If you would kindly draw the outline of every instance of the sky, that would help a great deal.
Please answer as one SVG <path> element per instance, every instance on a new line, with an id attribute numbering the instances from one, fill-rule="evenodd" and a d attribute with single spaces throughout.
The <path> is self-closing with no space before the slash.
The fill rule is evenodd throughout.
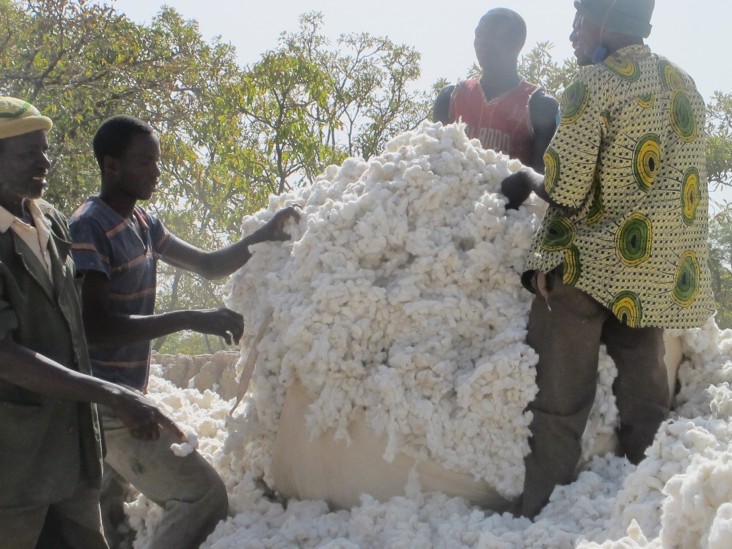
<path id="1" fill-rule="evenodd" d="M 494 7 L 508 7 L 520 13 L 526 21 L 528 32 L 524 54 L 540 41 L 553 43 L 552 54 L 557 61 L 572 57 L 572 49 L 568 39 L 575 11 L 572 0 L 508 0 L 493 2 L 472 0 L 432 2 L 428 0 L 181 0 L 116 0 L 116 9 L 139 23 L 149 23 L 164 4 L 175 8 L 184 18 L 198 21 L 201 34 L 207 41 L 217 37 L 235 47 L 242 66 L 256 62 L 262 53 L 277 46 L 278 37 L 284 31 L 297 31 L 299 15 L 317 10 L 324 15 L 324 33 L 334 39 L 341 33 L 362 32 L 388 37 L 394 42 L 414 47 L 421 55 L 422 77 L 416 84 L 426 90 L 441 77 L 453 82 L 464 77 L 474 61 L 473 36 L 476 23 L 485 12 Z M 709 101 L 715 91 L 732 92 L 732 74 L 728 59 L 720 59 L 721 54 L 732 51 L 732 34 L 729 30 L 732 19 L 732 3 L 725 0 L 656 0 L 652 32 L 647 42 L 654 51 L 667 57 L 688 72 L 695 80 L 702 95 Z"/>
<path id="2" fill-rule="evenodd" d="M 235 46 L 242 64 L 254 63 L 264 51 L 274 48 L 281 31 L 296 31 L 298 16 L 309 11 L 318 11 L 324 14 L 326 34 L 333 37 L 345 32 L 363 32 L 391 38 L 395 42 L 412 46 L 422 54 L 423 80 L 429 85 L 442 76 L 452 81 L 464 76 L 474 60 L 473 33 L 480 16 L 493 7 L 508 7 L 520 13 L 527 22 L 528 32 L 525 53 L 538 42 L 548 41 L 554 44 L 553 53 L 557 60 L 573 55 L 568 38 L 575 11 L 571 0 L 508 0 L 497 2 L 471 0 L 434 2 L 427 0 L 267 0 L 260 2 L 256 0 L 117 0 L 116 7 L 135 21 L 149 23 L 163 4 L 173 7 L 187 19 L 198 20 L 203 38 L 219 37 Z M 732 51 L 732 34 L 729 29 L 732 18 L 732 3 L 725 0 L 657 0 L 652 22 L 654 27 L 647 43 L 657 52 L 677 63 L 694 77 L 703 95 L 708 99 L 715 90 L 732 92 L 732 70 L 727 69 L 730 62 L 719 60 L 721 53 Z"/>

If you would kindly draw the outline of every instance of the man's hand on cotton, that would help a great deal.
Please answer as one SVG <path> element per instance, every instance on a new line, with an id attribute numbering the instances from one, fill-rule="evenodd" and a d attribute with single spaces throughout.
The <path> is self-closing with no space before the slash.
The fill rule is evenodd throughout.
<path id="1" fill-rule="evenodd" d="M 258 230 L 260 241 L 284 241 L 291 238 L 290 233 L 286 232 L 285 227 L 290 221 L 297 223 L 300 219 L 300 214 L 293 205 L 279 210 L 275 214 L 263 227 Z"/>
<path id="2" fill-rule="evenodd" d="M 195 311 L 194 323 L 193 330 L 202 333 L 220 336 L 226 341 L 227 345 L 238 344 L 243 334 L 244 326 L 244 321 L 242 315 L 230 309 L 223 307 L 224 308 Z"/>
<path id="3" fill-rule="evenodd" d="M 161 431 L 170 428 L 179 440 L 186 440 L 185 436 L 170 418 L 166 416 L 157 408 L 153 405 L 139 392 L 122 387 L 117 402 L 113 408 L 116 415 L 129 430 L 132 437 L 141 440 L 156 440 L 160 438 Z"/>
<path id="4" fill-rule="evenodd" d="M 518 171 L 505 178 L 501 183 L 501 193 L 509 199 L 505 209 L 517 209 L 530 195 L 533 189 L 532 181 L 528 173 L 524 171 Z"/>

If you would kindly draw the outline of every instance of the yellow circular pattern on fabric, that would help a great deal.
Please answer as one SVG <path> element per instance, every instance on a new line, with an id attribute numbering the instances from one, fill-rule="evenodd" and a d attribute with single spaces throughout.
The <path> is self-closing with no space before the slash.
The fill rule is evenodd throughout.
<path id="1" fill-rule="evenodd" d="M 665 59 L 659 63 L 659 70 L 663 84 L 668 88 L 672 90 L 679 89 L 684 87 L 684 80 L 677 68 L 667 61 Z"/>
<path id="2" fill-rule="evenodd" d="M 548 251 L 559 251 L 568 248 L 572 243 L 575 237 L 576 229 L 572 222 L 564 217 L 555 217 L 550 223 L 547 228 L 543 244 Z"/>
<path id="3" fill-rule="evenodd" d="M 642 191 L 646 193 L 650 191 L 660 166 L 660 143 L 657 134 L 647 134 L 637 141 L 633 159 L 633 167 L 637 186 Z"/>
<path id="4" fill-rule="evenodd" d="M 557 182 L 559 176 L 560 160 L 558 154 L 552 148 L 548 148 L 544 155 L 544 184 L 546 192 L 551 192 L 551 190 Z"/>
<path id="5" fill-rule="evenodd" d="M 671 124 L 677 136 L 684 142 L 688 143 L 694 141 L 697 137 L 697 125 L 691 102 L 686 94 L 683 90 L 676 90 L 673 94 L 672 98 L 671 115 Z"/>
<path id="6" fill-rule="evenodd" d="M 615 234 L 615 243 L 617 252 L 620 259 L 625 265 L 632 266 L 637 266 L 647 261 L 650 257 L 653 242 L 652 223 L 649 218 L 642 214 L 638 213 L 633 213 L 625 222 L 619 231 Z"/>
<path id="7" fill-rule="evenodd" d="M 701 200 L 700 178 L 698 170 L 693 166 L 686 171 L 682 185 L 681 206 L 682 204 L 682 216 L 685 224 L 692 225 L 696 218 L 696 213 Z"/>
<path id="8" fill-rule="evenodd" d="M 614 315 L 623 323 L 630 327 L 639 327 L 642 317 L 642 306 L 638 295 L 630 291 L 624 291 L 617 294 L 611 305 L 611 309 Z"/>
<path id="9" fill-rule="evenodd" d="M 638 64 L 629 58 L 625 58 L 621 59 L 614 56 L 610 56 L 604 61 L 604 65 L 610 69 L 613 72 L 622 78 L 628 81 L 634 81 L 638 79 L 640 75 L 640 70 Z"/>
<path id="10" fill-rule="evenodd" d="M 561 115 L 562 123 L 570 124 L 576 121 L 582 114 L 587 106 L 589 99 L 589 95 L 585 84 L 577 80 L 569 86 L 564 92 L 561 97 Z"/>
<path id="11" fill-rule="evenodd" d="M 676 303 L 684 308 L 689 308 L 699 294 L 699 282 L 701 274 L 701 268 L 697 257 L 695 253 L 691 251 L 687 251 L 682 255 L 676 272 L 673 293 L 673 298 Z"/>
<path id="12" fill-rule="evenodd" d="M 656 99 L 655 95 L 651 93 L 647 93 L 640 96 L 636 97 L 636 103 L 641 107 L 645 109 L 652 108 L 655 104 Z"/>
<path id="13" fill-rule="evenodd" d="M 576 246 L 573 246 L 564 252 L 563 274 L 563 282 L 565 285 L 574 286 L 580 278 L 581 271 L 580 254 Z"/>

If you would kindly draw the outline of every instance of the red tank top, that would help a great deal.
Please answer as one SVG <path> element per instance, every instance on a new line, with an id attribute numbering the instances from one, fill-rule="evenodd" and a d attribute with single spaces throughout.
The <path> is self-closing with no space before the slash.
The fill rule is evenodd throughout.
<path id="1" fill-rule="evenodd" d="M 531 125 L 528 105 L 530 98 L 539 87 L 524 80 L 515 88 L 487 102 L 478 79 L 464 81 L 457 85 L 451 96 L 449 121 L 453 122 L 461 120 L 467 124 L 466 131 L 469 138 L 478 138 L 484 148 L 502 152 L 513 158 L 518 158 L 524 165 L 529 165 L 532 160 L 532 150 L 533 130 Z"/>

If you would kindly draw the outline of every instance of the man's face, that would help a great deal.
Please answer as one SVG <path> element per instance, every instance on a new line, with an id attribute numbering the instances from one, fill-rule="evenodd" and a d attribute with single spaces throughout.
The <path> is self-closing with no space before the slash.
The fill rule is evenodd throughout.
<path id="1" fill-rule="evenodd" d="M 585 18 L 578 12 L 575 17 L 573 24 L 573 30 L 570 36 L 570 40 L 573 46 L 575 56 L 579 65 L 582 66 L 592 64 L 593 53 L 598 45 L 600 44 L 602 31 L 601 27 Z"/>
<path id="2" fill-rule="evenodd" d="M 120 157 L 111 160 L 111 174 L 119 190 L 131 196 L 136 200 L 148 200 L 156 190 L 161 172 L 159 168 L 160 154 L 160 146 L 157 136 L 142 133 L 134 136 L 126 150 Z"/>
<path id="3" fill-rule="evenodd" d="M 507 24 L 503 18 L 489 15 L 482 17 L 475 31 L 474 47 L 478 63 L 482 68 L 486 69 L 508 57 L 513 58 L 518 53 L 514 51 L 515 47 L 515 37 L 511 36 L 511 26 Z"/>
<path id="4" fill-rule="evenodd" d="M 23 199 L 33 199 L 40 198 L 47 185 L 47 178 L 51 165 L 48 155 L 48 147 L 47 132 L 43 130 L 39 130 L 19 136 L 3 139 L 0 143 L 0 200 L 3 206 L 11 210 L 22 203 Z"/>

